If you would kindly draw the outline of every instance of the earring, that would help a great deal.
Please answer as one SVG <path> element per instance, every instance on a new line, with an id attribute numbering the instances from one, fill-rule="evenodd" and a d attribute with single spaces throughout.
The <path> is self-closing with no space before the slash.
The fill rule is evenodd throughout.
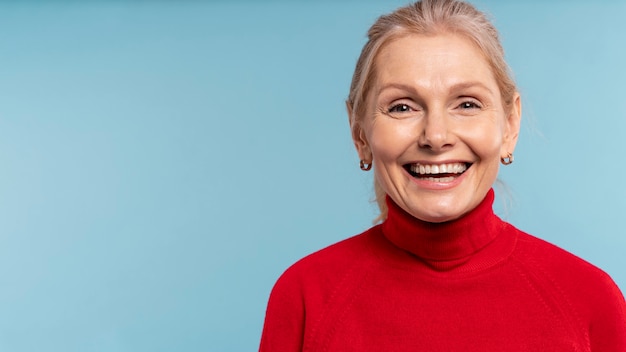
<path id="1" fill-rule="evenodd" d="M 503 165 L 510 165 L 514 160 L 513 154 L 512 153 L 508 153 L 506 157 L 501 157 L 501 159 L 500 160 Z"/>
<path id="2" fill-rule="evenodd" d="M 360 169 L 364 171 L 369 171 L 372 167 L 372 163 L 370 162 L 368 163 L 363 160 L 360 160 Z"/>

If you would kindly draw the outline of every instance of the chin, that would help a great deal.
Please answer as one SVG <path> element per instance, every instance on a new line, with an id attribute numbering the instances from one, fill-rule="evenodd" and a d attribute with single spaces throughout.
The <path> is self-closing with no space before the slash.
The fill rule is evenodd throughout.
<path id="1" fill-rule="evenodd" d="M 436 206 L 433 206 L 433 202 L 428 202 L 428 204 L 415 205 L 414 207 L 409 206 L 408 212 L 416 218 L 423 221 L 435 223 L 441 223 L 454 220 L 460 218 L 468 212 L 467 207 L 459 207 L 459 203 L 463 203 L 461 201 L 453 199 L 449 200 L 450 201 L 440 203 Z"/>
<path id="2" fill-rule="evenodd" d="M 451 221 L 456 219 L 462 216 L 464 214 L 426 214 L 428 215 L 417 216 L 415 217 L 419 219 L 420 220 L 427 222 L 436 223 L 441 223 Z"/>

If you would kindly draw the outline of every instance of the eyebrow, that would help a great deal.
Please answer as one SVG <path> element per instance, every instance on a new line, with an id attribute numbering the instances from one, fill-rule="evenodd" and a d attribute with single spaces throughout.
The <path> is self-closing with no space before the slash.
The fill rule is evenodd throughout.
<path id="1" fill-rule="evenodd" d="M 480 81 L 469 81 L 467 82 L 461 82 L 453 85 L 448 89 L 451 91 L 456 91 L 471 88 L 479 88 L 485 90 L 491 94 L 495 94 L 492 90 Z M 413 92 L 417 92 L 416 87 L 408 84 L 398 83 L 389 83 L 382 86 L 378 91 L 379 93 L 387 89 L 394 88 Z"/>
<path id="2" fill-rule="evenodd" d="M 493 95 L 494 93 L 491 89 L 481 82 L 479 81 L 471 81 L 469 82 L 463 82 L 453 85 L 451 88 L 452 91 L 461 90 L 471 88 L 479 88 L 485 90 Z"/>

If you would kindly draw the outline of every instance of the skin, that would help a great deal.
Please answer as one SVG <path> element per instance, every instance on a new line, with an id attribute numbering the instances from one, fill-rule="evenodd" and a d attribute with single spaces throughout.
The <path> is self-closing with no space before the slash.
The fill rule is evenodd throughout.
<path id="1" fill-rule="evenodd" d="M 521 114 L 520 94 L 515 95 L 512 106 L 505 111 L 499 89 L 490 66 L 479 49 L 469 40 L 459 35 L 443 34 L 428 36 L 409 34 L 387 44 L 376 57 L 376 77 L 366 101 L 367 109 L 366 115 L 352 123 L 352 136 L 360 158 L 367 161 L 372 160 L 377 181 L 396 204 L 418 219 L 429 222 L 444 222 L 458 218 L 475 208 L 484 198 L 496 179 L 501 158 L 513 153 L 518 136 Z M 435 181 L 413 177 L 407 169 L 410 164 L 438 165 L 460 161 L 471 166 L 462 174 L 454 177 L 453 181 L 440 179 Z"/>

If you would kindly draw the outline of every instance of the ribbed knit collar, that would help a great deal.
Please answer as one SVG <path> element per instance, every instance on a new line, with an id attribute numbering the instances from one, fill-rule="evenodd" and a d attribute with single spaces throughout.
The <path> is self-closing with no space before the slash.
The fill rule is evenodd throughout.
<path id="1" fill-rule="evenodd" d="M 396 246 L 408 252 L 417 257 L 433 268 L 440 270 L 447 270 L 458 266 L 469 260 L 475 254 L 492 242 L 498 235 L 504 223 L 493 213 L 492 206 L 494 199 L 494 192 L 492 188 L 487 194 L 484 200 L 474 209 L 467 214 L 458 219 L 442 223 L 431 223 L 419 220 L 407 213 L 397 205 L 387 195 L 388 216 L 382 225 L 382 230 L 385 237 Z"/>

